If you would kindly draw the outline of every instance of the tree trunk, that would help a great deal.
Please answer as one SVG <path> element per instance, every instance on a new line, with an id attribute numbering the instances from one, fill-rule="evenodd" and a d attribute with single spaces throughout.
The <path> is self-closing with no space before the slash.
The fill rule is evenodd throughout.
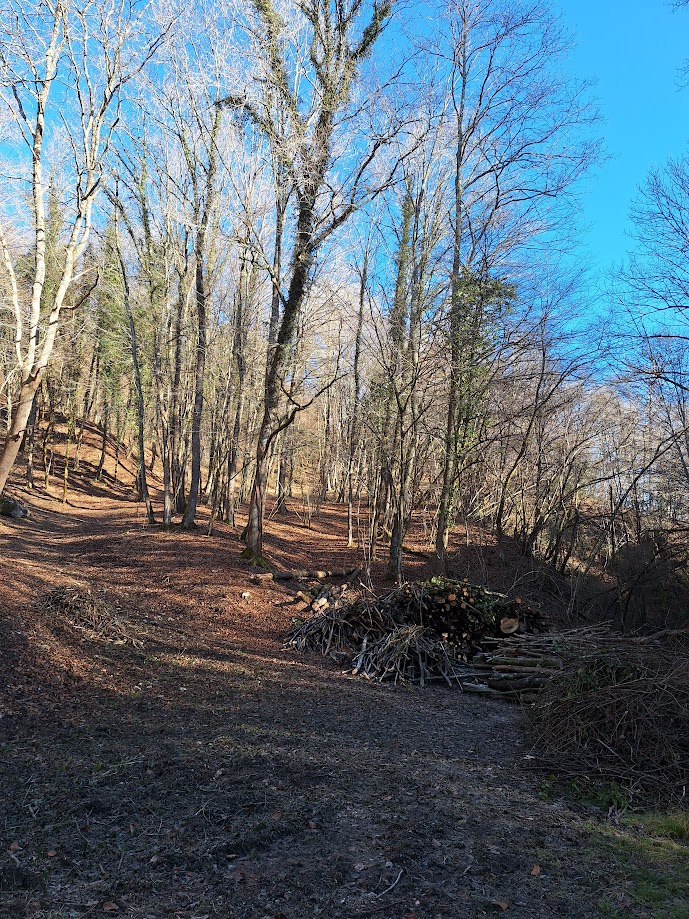
<path id="1" fill-rule="evenodd" d="M 43 374 L 43 367 L 22 383 L 19 396 L 19 401 L 14 413 L 4 447 L 0 453 L 0 495 L 2 495 L 11 471 L 17 458 L 32 411 L 35 395 L 40 385 Z"/>
<path id="2" fill-rule="evenodd" d="M 434 574 L 445 574 L 447 570 L 447 557 L 449 530 L 451 522 L 456 463 L 456 434 L 459 397 L 461 350 L 460 331 L 462 324 L 462 302 L 461 293 L 463 232 L 464 222 L 464 188 L 463 183 L 464 161 L 464 124 L 467 86 L 467 32 L 463 27 L 458 51 L 461 85 L 459 100 L 456 98 L 453 84 L 453 99 L 457 131 L 455 151 L 453 235 L 453 257 L 450 281 L 450 311 L 449 324 L 450 346 L 449 390 L 444 442 L 444 457 L 442 486 L 440 496 L 433 568 Z"/>
<path id="3" fill-rule="evenodd" d="M 236 498 L 236 483 L 240 436 L 244 410 L 245 397 L 243 380 L 240 380 L 238 397 L 235 415 L 228 461 L 228 480 L 227 484 L 228 494 L 228 521 L 234 528 L 235 524 Z"/>
<path id="4" fill-rule="evenodd" d="M 124 303 L 129 325 L 131 353 L 137 399 L 137 407 L 138 465 L 138 483 L 141 497 L 145 504 L 148 522 L 150 526 L 155 523 L 155 517 L 147 483 L 146 470 L 144 434 L 145 406 L 141 377 L 138 353 L 138 343 L 130 296 L 130 288 L 128 276 L 118 237 L 116 242 L 124 293 Z"/>
<path id="5" fill-rule="evenodd" d="M 280 447 L 280 451 L 278 465 L 277 490 L 277 501 L 275 511 L 276 514 L 281 515 L 287 514 L 288 510 L 286 502 L 288 457 L 290 446 L 288 434 L 283 437 Z"/>
<path id="6" fill-rule="evenodd" d="M 270 448 L 274 439 L 295 417 L 296 411 L 280 423 L 279 412 L 283 385 L 300 312 L 308 287 L 308 279 L 314 255 L 312 244 L 314 230 L 316 194 L 321 185 L 325 168 L 324 162 L 318 172 L 309 177 L 309 193 L 300 197 L 299 210 L 290 285 L 274 350 L 270 357 L 265 389 L 264 412 L 257 440 L 255 473 L 249 508 L 249 518 L 245 534 L 246 548 L 242 555 L 255 563 L 264 564 L 263 553 L 263 521 L 265 509 Z"/>
<path id="7" fill-rule="evenodd" d="M 31 489 L 35 488 L 33 461 L 35 441 L 35 435 L 37 423 L 37 393 L 33 401 L 30 416 L 27 425 L 27 429 L 24 440 L 24 448 L 26 452 L 27 460 L 26 476 L 27 482 L 27 487 Z"/>
<path id="8" fill-rule="evenodd" d="M 96 480 L 99 481 L 101 479 L 104 467 L 107 449 L 108 430 L 109 420 L 109 402 L 106 402 L 103 423 L 102 434 L 101 453 L 96 473 Z"/>
<path id="9" fill-rule="evenodd" d="M 191 478 L 183 525 L 187 529 L 194 527 L 199 495 L 201 468 L 201 424 L 203 412 L 207 333 L 207 297 L 205 267 L 208 229 L 214 206 L 217 159 L 217 139 L 221 124 L 222 108 L 216 105 L 213 123 L 209 138 L 208 163 L 202 200 L 194 171 L 197 165 L 194 161 L 189 163 L 195 195 L 195 212 L 197 227 L 195 247 L 195 294 L 197 313 L 197 343 L 191 441 Z"/>
<path id="10" fill-rule="evenodd" d="M 170 441 L 169 458 L 172 496 L 175 512 L 180 513 L 184 508 L 184 497 L 183 464 L 180 459 L 181 443 L 181 430 L 182 426 L 181 411 L 182 346 L 182 328 L 186 303 L 186 296 L 184 288 L 186 272 L 179 274 L 179 284 L 173 336 L 174 344 L 174 363 L 169 425 L 170 429 Z"/>
<path id="11" fill-rule="evenodd" d="M 367 248 L 365 252 L 360 279 L 359 299 L 355 343 L 353 373 L 354 391 L 347 472 L 348 543 L 349 548 L 354 547 L 353 522 L 354 473 L 356 451 L 358 446 L 359 428 L 360 388 L 361 390 L 360 365 L 365 301 L 368 276 L 368 267 L 369 253 Z"/>
<path id="12" fill-rule="evenodd" d="M 187 529 L 194 527 L 198 501 L 201 460 L 201 424 L 203 409 L 205 372 L 207 323 L 206 312 L 206 295 L 202 253 L 197 251 L 196 280 L 196 300 L 198 324 L 197 329 L 197 344 L 195 374 L 194 401 L 191 434 L 191 479 L 183 523 L 183 527 Z"/>

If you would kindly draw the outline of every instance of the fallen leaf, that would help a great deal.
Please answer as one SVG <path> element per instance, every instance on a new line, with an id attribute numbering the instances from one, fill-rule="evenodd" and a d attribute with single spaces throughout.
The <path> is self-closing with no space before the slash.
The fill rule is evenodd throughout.
<path id="1" fill-rule="evenodd" d="M 502 901 L 491 901 L 491 905 L 502 911 L 509 910 L 509 903 Z"/>
<path id="2" fill-rule="evenodd" d="M 10 852 L 16 852 L 20 850 L 20 846 L 17 841 L 13 841 L 10 846 L 9 849 Z"/>
<path id="3" fill-rule="evenodd" d="M 52 849 L 47 852 L 47 856 L 51 858 L 57 856 L 57 851 L 53 849 Z"/>
<path id="4" fill-rule="evenodd" d="M 110 912 L 119 911 L 119 906 L 112 901 L 108 901 L 103 904 L 102 909 Z"/>
<path id="5" fill-rule="evenodd" d="M 540 865 L 536 864 L 534 864 L 530 872 L 531 876 L 536 877 L 540 875 L 541 873 L 541 869 Z"/>
<path id="6" fill-rule="evenodd" d="M 311 829 L 316 829 L 317 827 L 317 825 L 315 821 L 309 821 L 308 823 L 308 827 Z"/>

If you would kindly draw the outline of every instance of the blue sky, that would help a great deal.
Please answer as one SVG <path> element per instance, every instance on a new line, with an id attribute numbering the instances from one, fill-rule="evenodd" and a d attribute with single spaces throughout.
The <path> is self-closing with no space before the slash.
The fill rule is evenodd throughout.
<path id="1" fill-rule="evenodd" d="M 594 91 L 603 119 L 600 128 L 610 159 L 587 181 L 581 203 L 582 222 L 587 229 L 583 235 L 584 255 L 591 267 L 604 271 L 614 262 L 619 262 L 630 247 L 628 212 L 637 189 L 653 165 L 662 165 L 669 156 L 677 156 L 689 150 L 689 89 L 679 90 L 679 70 L 689 58 L 689 8 L 674 12 L 665 0 L 560 0 L 557 4 L 577 43 L 568 61 L 573 73 L 596 81 Z"/>

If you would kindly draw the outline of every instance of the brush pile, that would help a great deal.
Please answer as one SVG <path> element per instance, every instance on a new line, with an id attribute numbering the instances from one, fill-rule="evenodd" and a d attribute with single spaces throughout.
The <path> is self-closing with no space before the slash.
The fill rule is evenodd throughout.
<path id="1" fill-rule="evenodd" d="M 545 681 L 543 655 L 519 650 L 519 639 L 544 631 L 546 626 L 542 616 L 521 601 L 464 581 L 435 578 L 425 582 L 406 584 L 379 597 L 348 594 L 348 586 L 322 589 L 315 598 L 301 591 L 296 599 L 311 616 L 296 621 L 288 636 L 288 645 L 302 651 L 317 651 L 351 667 L 352 672 L 374 680 L 424 684 L 437 681 L 460 686 L 467 691 L 499 695 L 517 700 L 541 687 Z M 498 639 L 506 640 L 506 636 L 513 636 L 509 647 L 504 648 Z M 495 647 L 484 644 L 492 640 L 498 641 Z"/>
<path id="2" fill-rule="evenodd" d="M 88 588 L 59 587 L 37 599 L 36 607 L 49 616 L 51 620 L 65 624 L 82 634 L 86 639 L 120 645 L 143 646 L 143 642 L 137 637 L 137 631 L 117 602 L 109 599 L 104 594 L 98 595 Z"/>
<path id="3" fill-rule="evenodd" d="M 557 775 L 576 781 L 595 779 L 621 786 L 635 799 L 649 801 L 685 800 L 689 787 L 689 630 L 642 637 L 615 636 L 600 628 L 566 632 L 557 637 L 558 653 L 563 666 L 550 678 L 527 715 L 527 722 L 534 741 L 534 763 Z"/>

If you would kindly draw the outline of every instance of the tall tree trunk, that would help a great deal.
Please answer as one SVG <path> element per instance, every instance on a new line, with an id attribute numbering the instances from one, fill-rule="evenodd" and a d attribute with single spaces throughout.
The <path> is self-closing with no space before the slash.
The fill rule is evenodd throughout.
<path id="1" fill-rule="evenodd" d="M 467 29 L 463 27 L 458 52 L 461 87 L 458 99 L 453 87 L 453 100 L 457 133 L 455 151 L 453 237 L 453 257 L 450 281 L 450 315 L 449 319 L 450 357 L 448 403 L 445 429 L 443 475 L 439 505 L 433 569 L 435 574 L 446 574 L 449 531 L 452 517 L 456 463 L 456 439 L 459 398 L 461 351 L 460 333 L 462 325 L 462 298 L 461 294 L 463 229 L 464 225 L 464 192 L 463 181 L 464 159 L 464 128 L 467 82 Z"/>
<path id="2" fill-rule="evenodd" d="M 228 520 L 231 526 L 235 527 L 236 497 L 236 484 L 240 437 L 244 411 L 245 396 L 244 381 L 240 380 L 230 448 L 228 459 Z"/>
<path id="3" fill-rule="evenodd" d="M 364 313 L 368 276 L 368 267 L 369 253 L 367 248 L 365 252 L 360 278 L 359 299 L 355 343 L 353 373 L 354 393 L 350 431 L 350 438 L 347 471 L 348 547 L 354 547 L 353 522 L 354 480 L 355 460 L 359 437 L 359 412 L 360 406 L 361 372 L 360 368 Z"/>
<path id="4" fill-rule="evenodd" d="M 206 312 L 206 295 L 202 253 L 197 253 L 196 278 L 196 303 L 198 320 L 193 412 L 191 434 L 191 477 L 183 524 L 184 528 L 192 528 L 195 524 L 199 490 L 201 461 L 201 423 L 203 411 L 206 354 L 207 319 Z"/>
<path id="5" fill-rule="evenodd" d="M 250 499 L 248 524 L 245 532 L 246 546 L 243 556 L 259 564 L 263 564 L 263 524 L 267 487 L 270 448 L 274 439 L 295 418 L 296 410 L 286 419 L 280 419 L 280 406 L 283 386 L 296 331 L 297 323 L 308 286 L 308 280 L 314 254 L 312 246 L 314 231 L 316 193 L 320 187 L 325 167 L 324 163 L 319 174 L 311 176 L 309 194 L 301 196 L 300 200 L 291 279 L 278 334 L 273 352 L 270 356 L 264 396 L 264 411 L 257 439 L 254 480 Z"/>
<path id="6" fill-rule="evenodd" d="M 102 424 L 102 431 L 101 452 L 96 473 L 96 480 L 99 481 L 102 477 L 107 450 L 108 428 L 109 422 L 110 402 L 106 400 L 105 407 L 104 416 Z"/>
<path id="7" fill-rule="evenodd" d="M 246 328 L 248 318 L 254 305 L 254 299 L 257 289 L 257 273 L 249 245 L 248 231 L 241 244 L 240 253 L 240 269 L 234 321 L 233 352 L 233 359 L 236 369 L 236 389 L 237 395 L 233 425 L 228 456 L 227 481 L 227 518 L 233 528 L 236 524 L 235 518 L 236 506 L 238 461 L 240 440 L 245 407 L 247 383 Z M 277 301 L 279 307 L 279 295 Z"/>
<path id="8" fill-rule="evenodd" d="M 411 248 L 413 264 L 411 273 L 408 329 L 399 362 L 399 383 L 397 397 L 398 420 L 396 441 L 398 445 L 397 481 L 394 496 L 388 569 L 388 577 L 396 583 L 401 583 L 403 579 L 403 544 L 412 517 L 414 501 L 412 489 L 416 465 L 419 437 L 418 425 L 420 412 L 419 397 L 417 387 L 421 353 L 421 324 L 424 305 L 423 289 L 427 268 L 428 258 L 432 244 L 423 236 L 422 215 L 425 187 L 423 182 L 414 197 L 414 219 Z"/>
<path id="9" fill-rule="evenodd" d="M 45 370 L 41 367 L 35 374 L 30 376 L 21 386 L 18 404 L 14 412 L 4 447 L 0 453 L 0 494 L 2 494 L 11 471 L 16 461 L 31 413 L 35 395 L 40 385 Z"/>
<path id="10" fill-rule="evenodd" d="M 179 273 L 177 304 L 174 322 L 173 339 L 174 343 L 173 374 L 169 424 L 170 430 L 170 442 L 169 457 L 173 503 L 175 512 L 182 512 L 184 508 L 183 465 L 181 461 L 182 422 L 181 395 L 182 365 L 183 360 L 182 347 L 182 329 L 186 306 L 186 293 L 185 289 L 186 271 Z"/>
<path id="11" fill-rule="evenodd" d="M 286 500 L 287 494 L 287 471 L 290 446 L 289 430 L 283 437 L 281 442 L 278 463 L 277 489 L 277 501 L 275 509 L 275 513 L 279 515 L 285 515 L 288 511 Z"/>
<path id="12" fill-rule="evenodd" d="M 141 497 L 145 504 L 148 524 L 155 524 L 155 516 L 147 482 L 147 475 L 145 453 L 144 425 L 145 419 L 145 406 L 140 369 L 138 343 L 131 301 L 129 279 L 120 244 L 119 237 L 116 230 L 116 243 L 123 285 L 124 303 L 128 321 L 132 362 L 137 399 L 138 478 L 138 485 Z"/>
<path id="13" fill-rule="evenodd" d="M 210 133 L 205 186 L 202 193 L 198 189 L 195 171 L 197 163 L 189 162 L 195 194 L 195 212 L 197 227 L 195 249 L 195 286 L 197 317 L 197 344 L 191 438 L 191 478 L 183 525 L 186 529 L 194 526 L 199 494 L 201 467 L 201 424 L 203 412 L 207 335 L 207 295 L 205 269 L 208 231 L 215 204 L 215 185 L 218 153 L 217 140 L 221 124 L 222 108 L 216 105 L 213 125 Z"/>
<path id="14" fill-rule="evenodd" d="M 97 389 L 99 369 L 99 341 L 97 340 L 94 346 L 90 365 L 86 388 L 84 393 L 83 408 L 83 419 L 86 423 L 90 421 Z"/>
<path id="15" fill-rule="evenodd" d="M 27 425 L 27 430 L 24 439 L 23 447 L 26 453 L 27 461 L 26 473 L 27 487 L 33 489 L 35 485 L 34 476 L 33 460 L 35 441 L 35 436 L 37 421 L 37 413 L 38 393 L 34 398 L 31 411 Z"/>
<path id="16" fill-rule="evenodd" d="M 331 457 L 331 422 L 332 410 L 330 389 L 326 394 L 326 406 L 323 447 L 321 468 L 320 501 L 326 501 L 330 485 L 330 473 L 332 464 Z"/>

